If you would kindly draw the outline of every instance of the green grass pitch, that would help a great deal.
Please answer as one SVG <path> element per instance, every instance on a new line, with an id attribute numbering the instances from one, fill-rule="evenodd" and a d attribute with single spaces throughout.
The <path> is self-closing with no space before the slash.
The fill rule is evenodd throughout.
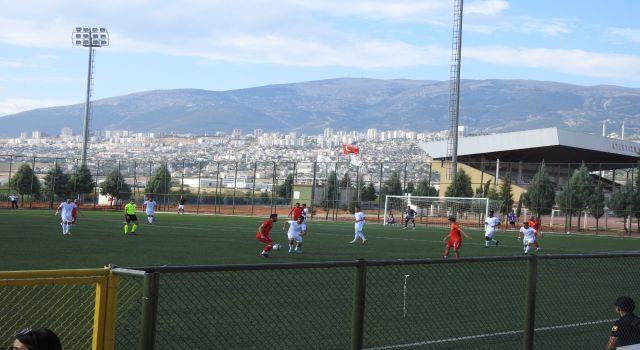
<path id="1" fill-rule="evenodd" d="M 31 210 L 1 210 L 0 217 L 3 234 L 1 270 L 14 270 L 80 268 L 102 267 L 109 263 L 123 266 L 202 265 L 248 263 L 281 263 L 319 261 L 342 261 L 362 258 L 371 260 L 441 258 L 444 245 L 442 241 L 448 230 L 419 226 L 414 230 L 404 230 L 399 226 L 386 226 L 370 223 L 365 226 L 368 244 L 347 244 L 353 237 L 353 223 L 310 221 L 302 255 L 292 255 L 283 250 L 272 253 L 269 259 L 257 257 L 262 245 L 254 237 L 263 218 L 196 215 L 178 215 L 174 213 L 157 213 L 154 225 L 147 224 L 145 213 L 138 213 L 139 227 L 136 236 L 123 234 L 123 215 L 119 212 L 104 212 L 82 211 L 70 237 L 62 237 L 59 216 L 55 216 L 53 211 Z M 639 251 L 640 240 L 629 238 L 547 234 L 541 240 L 543 254 Z M 466 229 L 474 240 L 465 239 L 461 251 L 462 257 L 522 255 L 522 247 L 516 239 L 516 231 L 499 231 L 495 237 L 500 240 L 500 247 L 483 248 L 483 235 L 481 231 Z M 286 234 L 281 230 L 286 217 L 274 224 L 271 236 L 276 242 L 286 243 Z"/>
<path id="2" fill-rule="evenodd" d="M 302 254 L 288 254 L 286 250 L 273 252 L 268 259 L 257 256 L 263 245 L 254 238 L 262 218 L 156 213 L 156 224 L 147 224 L 145 213 L 138 213 L 140 227 L 136 236 L 123 234 L 123 213 L 82 211 L 70 237 L 62 237 L 58 216 L 53 211 L 31 210 L 1 210 L 2 236 L 0 267 L 3 271 L 40 269 L 93 268 L 113 264 L 121 267 L 283 263 L 370 260 L 442 258 L 446 229 L 417 226 L 416 230 L 370 223 L 365 226 L 368 244 L 348 244 L 353 238 L 353 223 L 313 221 L 309 223 Z M 346 349 L 351 342 L 355 268 L 322 268 L 318 269 L 264 270 L 236 272 L 163 274 L 160 291 L 160 311 L 156 344 L 163 349 L 178 345 L 185 348 L 282 349 Z M 406 348 L 411 349 L 514 349 L 521 345 L 524 312 L 526 261 L 480 263 L 379 266 L 368 267 L 364 338 L 366 349 Z M 613 313 L 611 303 L 618 294 L 627 294 L 640 299 L 638 284 L 626 276 L 637 276 L 639 258 L 631 258 L 618 267 L 613 260 L 552 260 L 540 265 L 536 316 L 536 348 L 601 348 L 606 341 Z M 617 252 L 639 251 L 640 240 L 632 238 L 578 235 L 546 234 L 542 240 L 542 254 Z M 463 240 L 462 257 L 501 256 L 521 256 L 523 251 L 514 231 L 498 231 L 500 246 L 484 249 L 482 231 L 462 228 L 474 238 Z M 133 326 L 131 336 L 117 336 L 122 348 L 134 348 L 138 316 L 132 314 Z M 274 224 L 271 236 L 276 242 L 285 243 L 286 235 L 281 229 L 286 217 Z M 300 325 L 294 335 L 290 335 L 290 325 Z M 260 296 L 263 292 L 269 301 L 268 306 Z M 252 328 L 263 331 L 247 332 L 247 325 Z M 127 313 L 117 316 L 127 321 Z"/>

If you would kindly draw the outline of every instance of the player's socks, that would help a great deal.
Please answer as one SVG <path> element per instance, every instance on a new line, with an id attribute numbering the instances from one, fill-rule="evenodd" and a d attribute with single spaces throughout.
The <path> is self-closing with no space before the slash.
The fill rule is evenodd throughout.
<path id="1" fill-rule="evenodd" d="M 133 224 L 132 227 L 131 233 L 135 233 L 135 232 L 137 228 L 137 224 Z"/>
<path id="2" fill-rule="evenodd" d="M 127 234 L 128 234 L 128 230 L 129 228 L 128 224 L 125 224 L 124 227 L 124 233 Z"/>
<path id="3" fill-rule="evenodd" d="M 524 249 L 524 253 L 527 254 L 528 254 L 529 250 L 530 250 L 530 246 L 528 245 L 526 245 Z"/>

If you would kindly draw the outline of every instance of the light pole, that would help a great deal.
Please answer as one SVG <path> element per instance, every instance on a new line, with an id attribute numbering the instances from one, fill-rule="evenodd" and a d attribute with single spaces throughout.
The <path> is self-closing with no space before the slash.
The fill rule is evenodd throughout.
<path id="1" fill-rule="evenodd" d="M 89 56 L 88 71 L 87 86 L 85 108 L 83 132 L 82 164 L 86 164 L 89 133 L 90 111 L 90 100 L 92 88 L 93 74 L 93 62 L 94 48 L 109 45 L 109 37 L 106 28 L 88 27 L 75 27 L 72 33 L 72 42 L 74 46 L 81 46 L 89 48 Z"/>

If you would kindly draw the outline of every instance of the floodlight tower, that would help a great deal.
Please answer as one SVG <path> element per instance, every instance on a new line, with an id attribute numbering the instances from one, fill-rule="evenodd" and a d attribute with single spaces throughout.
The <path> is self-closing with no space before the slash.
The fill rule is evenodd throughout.
<path id="1" fill-rule="evenodd" d="M 451 159 L 448 175 L 451 181 L 451 186 L 455 186 L 455 181 L 457 174 L 458 133 L 459 117 L 460 91 L 461 46 L 462 26 L 463 0 L 454 0 L 453 28 L 452 59 L 450 73 L 449 119 L 449 131 L 447 145 L 447 157 Z"/>
<path id="2" fill-rule="evenodd" d="M 82 163 L 85 164 L 87 157 L 87 150 L 89 134 L 90 114 L 91 110 L 90 101 L 92 89 L 93 75 L 93 58 L 95 47 L 109 46 L 109 36 L 106 28 L 88 27 L 75 27 L 72 33 L 72 44 L 75 46 L 89 47 L 89 56 L 88 71 L 87 86 L 85 108 L 83 131 Z"/>

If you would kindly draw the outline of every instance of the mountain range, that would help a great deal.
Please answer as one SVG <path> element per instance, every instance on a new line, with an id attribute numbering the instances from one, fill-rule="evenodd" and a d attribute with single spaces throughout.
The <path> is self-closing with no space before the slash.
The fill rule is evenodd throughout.
<path id="1" fill-rule="evenodd" d="M 214 91 L 191 89 L 155 90 L 102 99 L 93 101 L 91 130 L 130 130 L 136 132 L 212 134 L 218 131 L 229 132 L 237 127 L 248 133 L 256 129 L 284 132 L 297 130 L 305 134 L 318 134 L 328 127 L 338 130 L 354 130 L 363 131 L 367 129 L 390 130 L 439 131 L 448 129 L 449 81 L 383 80 L 360 78 L 342 78 L 326 80 L 274 85 L 227 91 Z M 526 80 L 461 80 L 459 124 L 479 133 L 515 131 L 554 126 L 596 134 L 601 133 L 603 121 L 608 121 L 618 129 L 623 121 L 628 134 L 640 134 L 640 89 L 606 85 L 583 86 L 554 82 Z M 20 132 L 38 130 L 51 135 L 58 135 L 63 127 L 71 127 L 75 133 L 82 134 L 84 104 L 37 109 L 0 117 L 0 137 L 17 137 Z"/>

